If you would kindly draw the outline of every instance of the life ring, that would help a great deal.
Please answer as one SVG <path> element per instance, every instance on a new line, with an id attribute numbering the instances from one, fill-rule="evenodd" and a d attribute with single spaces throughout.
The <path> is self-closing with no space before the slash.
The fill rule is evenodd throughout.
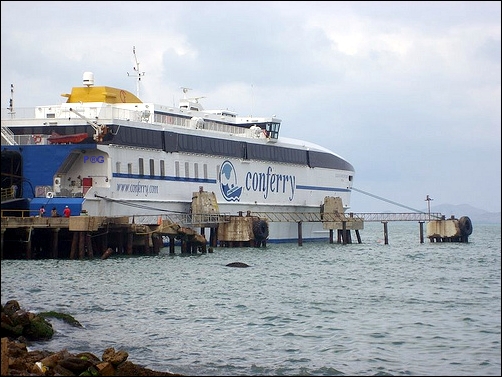
<path id="1" fill-rule="evenodd" d="M 50 191 L 46 193 L 46 198 L 50 199 L 53 198 L 54 194 L 54 193 Z"/>
<path id="2" fill-rule="evenodd" d="M 258 219 L 253 222 L 253 228 L 252 228 L 255 239 L 256 240 L 264 240 L 268 238 L 269 234 L 269 230 L 268 223 L 264 220 Z"/>
<path id="3" fill-rule="evenodd" d="M 34 135 L 33 138 L 35 144 L 40 144 L 42 140 L 42 136 L 40 135 Z"/>
<path id="4" fill-rule="evenodd" d="M 473 228 L 472 223 L 469 217 L 465 216 L 464 216 L 460 218 L 458 222 L 461 233 L 465 236 L 468 236 L 472 234 Z"/>

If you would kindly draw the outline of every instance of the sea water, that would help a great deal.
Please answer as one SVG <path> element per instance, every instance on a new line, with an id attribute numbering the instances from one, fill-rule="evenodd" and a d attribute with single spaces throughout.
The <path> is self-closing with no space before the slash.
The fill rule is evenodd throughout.
<path id="1" fill-rule="evenodd" d="M 17 299 L 23 309 L 34 312 L 55 311 L 70 314 L 82 324 L 83 328 L 73 327 L 57 319 L 50 319 L 56 332 L 52 340 L 28 344 L 30 349 L 42 349 L 52 351 L 91 352 L 100 358 L 105 348 L 128 351 L 130 361 L 155 370 L 191 375 L 450 375 L 501 376 L 501 224 L 473 224 L 473 232 L 467 243 L 420 243 L 419 224 L 414 222 L 389 222 L 387 245 L 384 240 L 382 223 L 367 223 L 360 233 L 362 242 L 345 245 L 329 242 L 273 244 L 260 248 L 215 248 L 213 253 L 185 256 L 164 250 L 157 256 L 113 256 L 106 260 L 2 260 L 1 265 L 1 302 Z M 226 267 L 231 261 L 249 264 L 248 268 Z"/>

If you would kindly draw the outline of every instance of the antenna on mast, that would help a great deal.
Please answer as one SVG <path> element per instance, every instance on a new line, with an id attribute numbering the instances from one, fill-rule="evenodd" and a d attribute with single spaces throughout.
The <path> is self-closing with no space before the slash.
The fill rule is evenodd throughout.
<path id="1" fill-rule="evenodd" d="M 427 194 L 425 201 L 429 202 L 427 203 L 428 207 L 428 212 L 429 222 L 430 220 L 431 213 L 430 210 L 431 212 L 430 207 L 430 201 L 434 200 L 428 195 Z"/>
<path id="2" fill-rule="evenodd" d="M 8 106 L 9 113 L 11 116 L 11 118 L 13 118 L 15 113 L 14 108 L 13 102 L 14 88 L 13 84 L 11 84 L 10 88 L 11 96 L 9 102 L 9 108 Z"/>
<path id="3" fill-rule="evenodd" d="M 135 50 L 135 46 L 133 46 L 133 53 L 135 61 L 135 67 L 133 67 L 133 70 L 137 73 L 133 74 L 129 74 L 129 72 L 127 72 L 127 74 L 128 76 L 137 78 L 137 97 L 140 98 L 140 86 L 141 76 L 142 78 L 145 74 L 145 72 L 140 72 L 140 68 L 139 67 L 140 65 L 137 59 Z"/>
<path id="4" fill-rule="evenodd" d="M 192 90 L 191 88 L 185 87 L 180 87 L 182 90 L 184 94 L 184 99 L 187 99 L 186 93 L 190 90 Z"/>

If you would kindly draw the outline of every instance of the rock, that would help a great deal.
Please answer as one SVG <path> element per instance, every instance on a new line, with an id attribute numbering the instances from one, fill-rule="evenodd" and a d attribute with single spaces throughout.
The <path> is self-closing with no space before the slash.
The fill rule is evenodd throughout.
<path id="1" fill-rule="evenodd" d="M 8 316 L 12 316 L 17 310 L 20 310 L 20 306 L 18 302 L 14 300 L 10 300 L 2 307 L 2 311 Z"/>
<path id="2" fill-rule="evenodd" d="M 107 362 L 97 363 L 96 368 L 100 376 L 114 376 L 115 374 L 115 369 L 111 363 Z"/>
<path id="3" fill-rule="evenodd" d="M 54 332 L 51 325 L 42 316 L 21 310 L 19 303 L 12 299 L 2 306 L 1 347 L 1 376 L 24 375 L 72 376 L 76 375 L 87 376 L 183 376 L 179 374 L 175 374 L 167 372 L 154 371 L 134 364 L 127 360 L 129 355 L 126 351 L 121 350 L 117 351 L 113 348 L 107 348 L 103 353 L 102 360 L 90 352 L 83 352 L 76 355 L 70 353 L 65 349 L 58 352 L 51 352 L 42 350 L 28 351 L 26 345 L 29 340 L 50 339 Z M 81 325 L 76 321 L 72 321 L 76 326 Z M 21 323 L 15 325 L 16 321 Z"/>
<path id="4" fill-rule="evenodd" d="M 43 318 L 39 316 L 34 316 L 27 326 L 24 327 L 23 334 L 25 337 L 31 340 L 46 340 L 51 338 L 54 334 L 54 330 L 51 324 Z"/>
<path id="5" fill-rule="evenodd" d="M 95 357 L 91 357 L 87 360 L 81 358 L 90 353 L 85 353 L 79 357 L 69 353 L 65 349 L 56 353 L 47 351 L 27 351 L 26 344 L 4 337 L 2 340 L 2 351 L 1 355 L 2 367 L 2 376 L 39 375 L 52 375 L 69 376 L 78 375 L 87 376 L 91 375 L 106 376 L 184 376 L 180 374 L 150 370 L 126 360 L 115 367 L 110 362 L 100 361 L 96 361 Z M 127 352 L 123 351 L 116 351 L 112 348 L 108 348 L 106 353 L 116 361 L 123 360 Z M 86 369 L 79 373 L 78 371 L 87 365 L 91 365 Z M 42 360 L 46 360 L 52 367 L 43 363 Z M 64 357 L 60 361 L 56 362 L 60 357 Z"/>
<path id="6" fill-rule="evenodd" d="M 54 332 L 51 324 L 42 317 L 30 312 L 21 309 L 19 304 L 16 300 L 11 300 L 1 307 L 2 314 L 1 319 L 1 337 L 5 336 L 15 338 L 22 336 L 30 340 L 45 340 L 49 339 L 53 336 Z"/>
<path id="7" fill-rule="evenodd" d="M 65 349 L 46 357 L 41 360 L 42 364 L 50 368 L 54 368 L 60 361 L 67 357 L 69 357 L 69 352 Z"/>
<path id="8" fill-rule="evenodd" d="M 84 352 L 76 355 L 77 357 L 92 361 L 95 365 L 101 362 L 101 361 L 98 357 L 93 354 L 89 352 Z"/>
<path id="9" fill-rule="evenodd" d="M 52 370 L 55 375 L 62 376 L 75 376 L 75 374 L 71 371 L 58 364 Z"/>
<path id="10" fill-rule="evenodd" d="M 74 317 L 68 314 L 52 311 L 48 311 L 50 312 L 42 312 L 38 314 L 39 316 L 44 318 L 45 319 L 50 318 L 54 318 L 59 319 L 72 326 L 77 327 L 83 327 Z"/>
<path id="11" fill-rule="evenodd" d="M 106 362 L 110 362 L 112 365 L 116 366 L 126 361 L 129 355 L 126 351 L 120 351 L 116 352 L 114 348 L 109 348 L 104 351 L 104 352 L 102 356 L 102 360 Z"/>
<path id="12" fill-rule="evenodd" d="M 15 312 L 9 316 L 12 322 L 15 326 L 20 325 L 24 327 L 29 325 L 31 319 L 29 313 L 21 309 L 20 309 Z"/>
<path id="13" fill-rule="evenodd" d="M 78 375 L 85 371 L 90 367 L 94 365 L 91 361 L 81 358 L 74 356 L 70 356 L 65 358 L 58 363 L 58 365 Z"/>
<path id="14" fill-rule="evenodd" d="M 6 338 L 2 338 L 1 341 L 1 359 L 0 357 L 1 363 L 1 376 L 3 376 L 7 375 L 9 369 L 9 365 L 8 350 L 7 351 L 8 343 L 8 339 Z"/>

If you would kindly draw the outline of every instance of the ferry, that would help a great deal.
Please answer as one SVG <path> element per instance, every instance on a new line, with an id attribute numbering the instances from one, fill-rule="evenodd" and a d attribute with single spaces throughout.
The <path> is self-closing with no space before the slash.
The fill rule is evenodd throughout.
<path id="1" fill-rule="evenodd" d="M 230 110 L 205 110 L 200 102 L 201 97 L 189 97 L 185 87 L 178 106 L 147 103 L 127 90 L 108 86 L 96 86 L 93 72 L 84 72 L 82 85 L 73 87 L 60 104 L 37 106 L 31 109 L 16 109 L 12 106 L 2 110 L 2 210 L 9 208 L 25 209 L 35 214 L 43 204 L 47 209 L 55 208 L 60 214 L 67 205 L 75 216 L 82 212 L 90 216 L 130 216 L 191 213 L 193 193 L 201 190 L 213 193 L 220 214 L 279 212 L 319 212 L 326 197 L 340 198 L 344 212 L 350 208 L 350 199 L 355 170 L 348 161 L 325 147 L 305 141 L 280 136 L 281 120 L 275 116 L 241 116 Z M 296 222 L 272 222 L 267 230 L 268 242 L 289 242 L 297 239 L 298 230 Z M 320 222 L 303 224 L 303 240 L 327 238 L 327 232 Z"/>

